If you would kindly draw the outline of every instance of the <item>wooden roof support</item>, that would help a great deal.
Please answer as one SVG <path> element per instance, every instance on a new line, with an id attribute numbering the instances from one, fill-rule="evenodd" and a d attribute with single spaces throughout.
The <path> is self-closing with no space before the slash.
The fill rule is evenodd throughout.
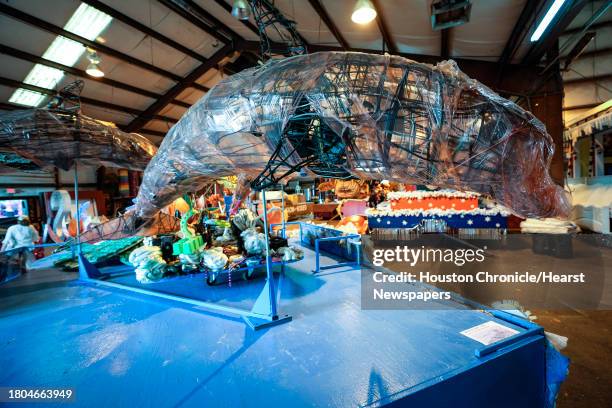
<path id="1" fill-rule="evenodd" d="M 185 89 L 192 85 L 195 81 L 211 69 L 216 67 L 220 61 L 234 51 L 234 47 L 230 44 L 227 44 L 210 57 L 207 61 L 196 68 L 182 80 L 165 93 L 164 95 L 136 117 L 126 128 L 130 132 L 138 131 L 160 111 L 175 98 Z"/>
<path id="2" fill-rule="evenodd" d="M 132 115 L 138 115 L 142 112 L 133 108 L 119 105 L 82 96 L 81 95 L 80 100 L 83 103 L 99 107 L 101 108 L 113 110 L 119 112 L 123 112 Z M 57 95 L 57 91 L 50 89 L 37 86 L 10 79 L 2 77 L 0 77 L 0 85 L 15 88 L 22 88 L 46 95 L 53 96 Z M 177 123 L 176 119 L 165 116 L 156 115 L 152 118 L 154 119 L 171 123 Z"/>
<path id="3" fill-rule="evenodd" d="M 98 0 L 80 0 L 83 2 L 105 13 L 131 27 L 189 56 L 202 62 L 206 61 L 206 57 L 199 54 L 162 34 L 122 13 Z"/>
<path id="4" fill-rule="evenodd" d="M 5 45 L 0 44 L 0 52 L 7 55 L 34 63 L 43 65 L 60 70 L 64 72 L 78 77 L 100 82 L 113 87 L 124 90 L 154 99 L 158 99 L 162 95 L 121 82 L 105 77 L 93 77 L 89 75 L 84 71 L 77 68 L 68 66 L 49 60 L 37 56 Z M 191 105 L 185 102 L 174 99 L 171 103 L 187 108 L 189 108 Z"/>
<path id="5" fill-rule="evenodd" d="M 329 15 L 324 7 L 319 0 L 309 0 L 310 4 L 317 13 L 321 19 L 329 29 L 343 49 L 348 50 L 350 47 L 348 43 Z"/>
<path id="6" fill-rule="evenodd" d="M 395 43 L 392 38 L 385 19 L 383 15 L 379 0 L 371 0 L 374 8 L 377 14 L 376 21 L 384 41 L 388 50 L 392 54 L 398 54 L 399 52 Z"/>

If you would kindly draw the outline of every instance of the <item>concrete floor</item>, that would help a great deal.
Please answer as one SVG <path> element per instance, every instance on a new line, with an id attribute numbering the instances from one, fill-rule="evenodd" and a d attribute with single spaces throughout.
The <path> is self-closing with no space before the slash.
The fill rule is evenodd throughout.
<path id="1" fill-rule="evenodd" d="M 339 269 L 312 276 L 312 251 L 305 250 L 309 261 L 290 265 L 282 282 L 281 310 L 294 316 L 293 322 L 253 333 L 241 320 L 223 318 L 165 301 L 125 292 L 70 282 L 74 275 L 52 270 L 31 272 L 0 289 L 0 385 L 73 386 L 76 390 L 78 406 L 333 406 L 337 407 L 377 405 L 400 401 L 417 406 L 447 407 L 450 403 L 458 407 L 490 406 L 509 408 L 534 405 L 544 397 L 544 349 L 541 335 L 527 337 L 484 357 L 476 357 L 475 351 L 483 346 L 459 333 L 464 330 L 492 320 L 522 332 L 524 328 L 459 304 L 442 310 L 361 310 L 360 271 Z M 257 285 L 235 281 L 232 288 L 222 287 L 208 288 L 202 279 L 185 280 L 185 290 L 211 293 L 227 304 L 244 305 Z M 334 260 L 324 256 L 323 264 L 332 264 Z"/>
<path id="2" fill-rule="evenodd" d="M 557 408 L 579 408 L 612 407 L 612 341 L 612 249 L 604 247 L 584 248 L 585 240 L 574 246 L 574 251 L 578 254 L 572 259 L 562 259 L 551 257 L 534 257 L 530 248 L 510 251 L 493 251 L 500 265 L 511 265 L 519 270 L 526 263 L 533 267 L 545 265 L 552 269 L 562 264 L 569 270 L 591 272 L 598 267 L 596 283 L 600 288 L 602 295 L 600 308 L 605 310 L 588 310 L 566 307 L 561 310 L 557 309 L 526 307 L 538 318 L 534 321 L 549 332 L 568 337 L 568 347 L 561 352 L 571 359 L 568 377 L 562 386 L 557 401 Z M 397 272 L 404 271 L 404 265 L 389 263 L 386 267 Z M 533 297 L 523 291 L 515 295 L 533 300 Z M 501 299 L 512 298 L 507 296 L 511 291 L 505 291 Z M 459 292 L 461 288 L 454 286 L 447 289 Z M 374 243 L 365 241 L 372 251 Z M 473 295 L 482 295 L 477 291 L 472 291 Z M 512 292 L 517 288 L 511 286 Z"/>
<path id="3" fill-rule="evenodd" d="M 612 329 L 612 311 L 561 311 L 531 310 L 539 318 L 535 321 L 544 327 L 546 331 L 569 337 L 568 347 L 562 352 L 571 359 L 569 377 L 562 386 L 558 399 L 558 407 L 563 408 L 602 407 L 611 406 L 612 395 L 611 391 L 612 377 L 612 342 L 610 330 Z M 44 290 L 64 287 L 67 282 L 76 278 L 77 274 L 48 270 L 44 273 L 36 272 L 27 274 L 18 279 L 0 287 L 0 299 L 8 293 L 13 295 L 31 293 Z"/>
<path id="4" fill-rule="evenodd" d="M 567 311 L 561 312 L 534 310 L 534 314 L 539 318 L 535 321 L 544 327 L 546 331 L 559 334 L 569 338 L 568 346 L 562 353 L 571 359 L 569 376 L 561 387 L 558 398 L 558 408 L 579 408 L 612 407 L 612 311 Z"/>

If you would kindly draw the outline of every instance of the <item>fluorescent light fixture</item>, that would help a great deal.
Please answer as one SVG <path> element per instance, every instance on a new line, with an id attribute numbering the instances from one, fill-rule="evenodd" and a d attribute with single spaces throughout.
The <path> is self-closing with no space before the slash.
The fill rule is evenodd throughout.
<path id="1" fill-rule="evenodd" d="M 565 2 L 565 0 L 555 0 L 549 9 L 546 13 L 544 17 L 540 22 L 530 39 L 531 42 L 535 42 L 539 40 L 551 22 L 562 6 Z"/>
<path id="2" fill-rule="evenodd" d="M 108 25 L 112 21 L 112 17 L 88 5 L 82 3 L 73 14 L 64 27 L 64 29 L 93 41 Z M 74 66 L 86 49 L 82 44 L 64 37 L 57 36 L 42 56 L 46 59 L 69 66 Z M 63 71 L 40 64 L 36 64 L 22 82 L 48 89 L 53 89 L 60 82 L 64 75 Z M 17 104 L 37 107 L 45 100 L 46 95 L 19 88 L 11 96 L 9 101 Z"/>
<path id="3" fill-rule="evenodd" d="M 370 22 L 376 18 L 377 13 L 373 6 L 369 0 L 357 0 L 355 5 L 354 10 L 351 16 L 352 21 L 358 24 L 366 24 Z"/>

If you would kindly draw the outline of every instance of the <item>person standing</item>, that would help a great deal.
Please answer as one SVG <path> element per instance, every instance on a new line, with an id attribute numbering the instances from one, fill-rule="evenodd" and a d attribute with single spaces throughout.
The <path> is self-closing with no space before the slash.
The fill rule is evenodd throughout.
<path id="1" fill-rule="evenodd" d="M 29 265 L 34 259 L 34 257 L 30 248 L 33 245 L 39 240 L 39 235 L 37 230 L 32 226 L 28 217 L 26 216 L 20 216 L 18 219 L 18 223 L 8 228 L 4 239 L 0 251 L 7 251 L 22 248 L 24 249 L 22 251 L 18 251 L 20 256 L 25 258 L 25 268 L 27 269 Z"/>

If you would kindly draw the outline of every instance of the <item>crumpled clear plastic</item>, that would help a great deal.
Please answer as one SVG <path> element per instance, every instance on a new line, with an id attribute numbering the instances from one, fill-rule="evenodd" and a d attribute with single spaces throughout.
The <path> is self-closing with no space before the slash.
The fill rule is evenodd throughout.
<path id="1" fill-rule="evenodd" d="M 453 61 L 445 61 L 433 66 L 416 62 L 397 56 L 342 52 L 323 52 L 273 61 L 261 67 L 246 70 L 223 80 L 194 105 L 168 133 L 156 155 L 147 168 L 137 201 L 136 216 L 149 217 L 183 193 L 199 189 L 206 183 L 223 176 L 238 174 L 243 179 L 242 188 L 259 175 L 274 154 L 286 158 L 277 168 L 277 175 L 289 170 L 288 166 L 299 166 L 308 152 L 317 157 L 320 165 L 328 165 L 361 179 L 384 179 L 406 183 L 432 185 L 488 195 L 522 217 L 566 217 L 571 206 L 565 192 L 552 181 L 548 171 L 554 149 L 554 145 L 543 124 L 530 113 L 462 73 Z M 300 115 L 311 117 L 310 130 L 325 130 L 325 137 L 333 142 L 331 147 L 320 148 L 313 141 L 325 144 L 325 139 L 286 137 L 287 126 Z M 314 165 L 307 163 L 302 166 L 316 173 Z M 306 151 L 304 144 L 312 144 Z"/>
<path id="2" fill-rule="evenodd" d="M 18 110 L 0 114 L 0 148 L 7 148 L 43 168 L 56 167 L 68 171 L 76 161 L 85 165 L 117 167 L 135 170 L 143 170 L 157 151 L 157 147 L 143 135 L 123 132 L 110 123 L 96 120 L 78 113 L 70 113 L 59 110 L 37 109 Z"/>
<path id="3" fill-rule="evenodd" d="M 241 233 L 241 237 L 243 238 L 244 242 L 244 247 L 247 253 L 251 255 L 255 255 L 260 254 L 266 251 L 266 242 L 265 237 L 263 233 L 259 232 L 254 228 L 249 228 Z"/>

